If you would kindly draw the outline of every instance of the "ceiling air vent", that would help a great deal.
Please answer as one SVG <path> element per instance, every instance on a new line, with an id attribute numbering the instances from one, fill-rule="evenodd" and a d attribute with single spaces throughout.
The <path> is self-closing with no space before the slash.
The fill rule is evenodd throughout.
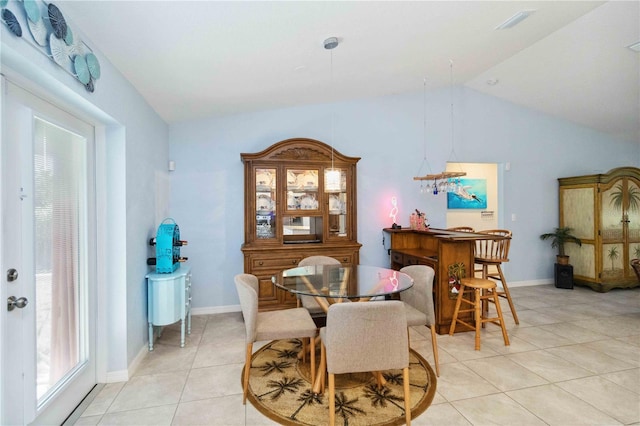
<path id="1" fill-rule="evenodd" d="M 627 46 L 627 48 L 631 49 L 633 51 L 640 53 L 640 41 L 637 42 Z"/>
<path id="2" fill-rule="evenodd" d="M 514 15 L 495 28 L 497 30 L 509 29 L 515 26 L 534 13 L 535 13 L 535 10 L 524 10 L 518 12 Z"/>

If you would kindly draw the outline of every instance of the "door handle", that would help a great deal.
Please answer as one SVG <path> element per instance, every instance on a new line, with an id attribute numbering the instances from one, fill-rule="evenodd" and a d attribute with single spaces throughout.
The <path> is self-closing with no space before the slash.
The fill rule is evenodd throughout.
<path id="1" fill-rule="evenodd" d="M 12 268 L 7 270 L 7 281 L 10 282 L 17 280 L 18 276 L 18 272 L 16 269 Z"/>
<path id="2" fill-rule="evenodd" d="M 8 305 L 7 306 L 8 311 L 11 311 L 17 308 L 23 309 L 28 303 L 28 300 L 24 297 L 17 298 L 14 296 L 10 296 L 7 300 Z"/>

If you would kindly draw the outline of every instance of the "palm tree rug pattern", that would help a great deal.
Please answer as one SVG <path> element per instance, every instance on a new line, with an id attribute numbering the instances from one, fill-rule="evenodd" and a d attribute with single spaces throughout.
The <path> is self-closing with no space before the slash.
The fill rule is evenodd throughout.
<path id="1" fill-rule="evenodd" d="M 309 357 L 305 363 L 297 357 L 303 347 L 300 339 L 273 341 L 261 348 L 253 355 L 250 374 L 248 399 L 261 413 L 280 424 L 289 425 L 327 425 L 329 420 L 328 407 L 328 390 L 323 394 L 317 395 L 312 392 L 312 384 L 310 380 Z M 369 373 L 357 373 L 336 375 L 336 405 L 336 424 L 353 426 L 362 425 L 404 425 L 404 404 L 402 374 L 401 370 L 391 370 L 382 372 L 387 384 L 379 389 L 373 375 Z M 433 370 L 427 361 L 414 350 L 410 350 L 411 414 L 412 419 L 424 412 L 430 406 L 436 391 L 437 379 Z"/>

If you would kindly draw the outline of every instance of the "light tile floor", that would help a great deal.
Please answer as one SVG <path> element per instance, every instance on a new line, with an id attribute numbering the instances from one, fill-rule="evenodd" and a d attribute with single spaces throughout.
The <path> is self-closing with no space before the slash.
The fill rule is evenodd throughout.
<path id="1" fill-rule="evenodd" d="M 580 287 L 570 290 L 546 286 L 512 288 L 512 293 L 520 321 L 519 327 L 514 324 L 507 305 L 503 303 L 511 345 L 504 347 L 500 328 L 489 324 L 483 332 L 481 351 L 474 351 L 474 333 L 438 336 L 441 372 L 432 406 L 413 421 L 413 425 L 597 425 L 640 424 L 640 288 L 599 293 Z M 244 328 L 241 313 L 193 316 L 193 327 L 185 348 L 179 348 L 179 328 L 175 325 L 168 327 L 129 382 L 107 384 L 82 414 L 75 425 L 266 425 L 275 424 L 261 414 L 249 403 L 242 405 L 240 376 L 244 357 Z M 423 327 L 411 329 L 411 346 L 432 363 L 433 359 L 428 329 Z"/>

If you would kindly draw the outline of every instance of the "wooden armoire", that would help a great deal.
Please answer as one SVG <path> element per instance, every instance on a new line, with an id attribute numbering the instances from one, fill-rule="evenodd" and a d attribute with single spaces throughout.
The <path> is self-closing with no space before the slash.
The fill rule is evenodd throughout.
<path id="1" fill-rule="evenodd" d="M 640 283 L 631 266 L 631 259 L 640 258 L 640 169 L 632 167 L 621 167 L 610 170 L 608 173 L 564 178 L 559 178 L 560 226 L 567 226 L 573 229 L 572 234 L 581 239 L 582 245 L 568 244 L 564 247 L 574 268 L 574 280 L 577 284 L 586 285 L 599 292 L 605 292 L 615 288 L 637 287 Z"/>

